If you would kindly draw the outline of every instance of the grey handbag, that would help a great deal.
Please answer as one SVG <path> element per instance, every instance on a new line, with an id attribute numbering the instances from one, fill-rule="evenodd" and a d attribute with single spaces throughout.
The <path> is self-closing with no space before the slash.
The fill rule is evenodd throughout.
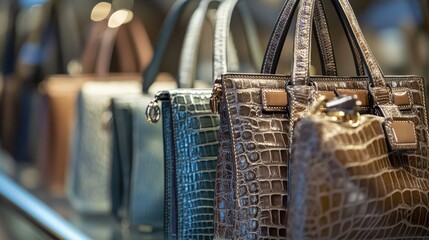
<path id="1" fill-rule="evenodd" d="M 210 97 L 211 89 L 192 89 L 188 88 L 158 92 L 155 99 L 148 107 L 147 117 L 149 121 L 155 122 L 159 120 L 159 107 L 157 101 L 162 101 L 165 169 L 165 214 L 164 235 L 165 239 L 211 239 L 213 235 L 213 205 L 215 181 L 217 148 L 218 142 L 217 134 L 219 123 L 218 115 L 210 113 Z M 182 52 L 182 59 L 180 66 L 179 83 L 183 86 L 190 87 L 195 74 L 198 39 L 186 39 L 184 43 L 195 49 L 185 48 L 186 52 Z M 263 57 L 257 53 L 260 53 L 258 40 L 252 20 L 244 2 L 240 7 L 241 16 L 244 20 L 246 30 L 252 29 L 252 31 L 246 31 L 247 38 L 252 39 L 253 47 L 252 60 L 259 62 Z M 210 5 L 218 1 L 202 0 L 199 6 L 199 10 L 194 13 L 191 20 L 189 29 L 200 32 L 203 20 Z M 228 52 L 233 61 L 235 52 L 231 46 Z M 238 67 L 232 66 L 230 70 L 238 70 Z M 198 26 L 197 28 L 191 27 L 193 25 Z M 231 39 L 227 38 L 225 42 Z"/>
<path id="2" fill-rule="evenodd" d="M 107 73 L 110 67 L 109 60 L 112 56 L 118 56 L 119 64 L 126 72 L 130 71 L 135 73 L 125 75 L 107 74 L 99 74 L 97 82 L 84 82 L 79 93 L 76 108 L 76 125 L 73 138 L 68 173 L 67 194 L 71 204 L 78 211 L 88 214 L 102 214 L 109 213 L 112 207 L 111 194 L 111 186 L 112 148 L 111 115 L 110 108 L 111 98 L 121 96 L 140 95 L 142 86 L 140 74 L 151 60 L 152 56 L 152 47 L 143 24 L 135 25 L 137 19 L 133 18 L 131 22 L 117 28 L 106 28 L 101 37 L 99 53 L 95 64 L 88 60 L 87 55 L 82 56 L 83 62 L 89 62 L 83 65 L 85 71 L 95 65 L 97 72 Z M 123 32 L 124 28 L 131 30 Z M 126 36 L 130 37 L 128 42 Z M 117 54 L 112 53 L 116 50 Z M 131 52 L 134 54 L 126 54 Z"/>
<path id="3" fill-rule="evenodd" d="M 113 98 L 111 107 L 113 123 L 112 127 L 113 139 L 112 172 L 111 187 L 112 212 L 124 225 L 144 231 L 150 231 L 163 227 L 164 181 L 164 166 L 162 146 L 162 125 L 152 125 L 143 118 L 145 110 L 151 99 L 147 93 L 151 93 L 161 89 L 169 89 L 178 87 L 175 81 L 167 81 L 163 74 L 158 74 L 161 62 L 175 26 L 183 13 L 191 1 L 178 0 L 173 6 L 164 21 L 155 50 L 153 59 L 144 73 L 143 94 L 131 96 L 124 96 Z M 200 36 L 190 36 L 190 38 L 197 38 Z M 182 48 L 189 47 L 185 44 Z"/>
<path id="4" fill-rule="evenodd" d="M 72 142 L 72 146 L 67 187 L 68 195 L 69 200 L 73 207 L 80 212 L 95 214 L 107 213 L 111 210 L 110 191 L 111 151 L 112 138 L 110 127 L 110 114 L 109 107 L 111 98 L 116 96 L 125 95 L 136 95 L 140 93 L 141 89 L 140 79 L 136 76 L 130 76 L 129 81 L 123 80 L 126 76 L 121 76 L 121 81 L 86 82 L 83 85 L 78 96 L 76 107 L 76 124 Z"/>
<path id="5" fill-rule="evenodd" d="M 162 157 L 162 137 L 162 130 L 161 126 L 147 126 L 150 124 L 145 119 L 145 106 L 150 102 L 150 97 L 145 95 L 136 95 L 136 96 L 113 98 L 111 107 L 113 116 L 112 132 L 113 134 L 113 145 L 112 176 L 111 180 L 112 186 L 112 213 L 121 220 L 123 224 L 132 227 L 136 227 L 143 231 L 151 231 L 154 229 L 161 229 L 163 225 L 163 220 L 164 170 L 164 165 Z"/>

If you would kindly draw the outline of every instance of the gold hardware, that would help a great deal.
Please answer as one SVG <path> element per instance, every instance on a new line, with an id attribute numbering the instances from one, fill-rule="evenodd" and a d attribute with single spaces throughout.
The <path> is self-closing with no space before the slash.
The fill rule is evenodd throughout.
<path id="1" fill-rule="evenodd" d="M 220 101 L 219 100 L 222 94 L 222 88 L 221 84 L 215 83 L 213 89 L 212 94 L 210 98 L 210 107 L 213 114 L 218 114 L 219 112 L 219 105 Z"/>
<path id="2" fill-rule="evenodd" d="M 160 109 L 156 99 L 155 99 L 151 101 L 147 107 L 146 112 L 146 118 L 148 122 L 153 124 L 158 122 L 160 118 Z"/>
<path id="3" fill-rule="evenodd" d="M 361 104 L 361 102 L 357 100 L 357 96 L 356 95 L 352 96 L 341 96 L 332 100 L 327 100 L 325 96 L 321 96 L 311 107 L 310 112 L 312 115 L 320 117 L 336 123 L 340 123 L 350 127 L 355 127 L 359 126 L 360 122 L 360 116 L 359 111 Z"/>

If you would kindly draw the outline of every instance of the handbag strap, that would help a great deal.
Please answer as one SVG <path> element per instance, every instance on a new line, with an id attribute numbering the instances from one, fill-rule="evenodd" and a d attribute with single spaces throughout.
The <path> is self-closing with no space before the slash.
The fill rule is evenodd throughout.
<path id="1" fill-rule="evenodd" d="M 95 72 L 95 68 L 97 56 L 98 49 L 101 42 L 100 39 L 107 27 L 107 22 L 105 21 L 95 23 L 91 24 L 90 28 L 89 35 L 86 40 L 86 42 L 83 51 L 81 55 L 80 60 L 82 67 L 82 73 L 93 73 Z"/>
<path id="2" fill-rule="evenodd" d="M 179 88 L 192 88 L 194 82 L 193 80 L 195 75 L 197 62 L 198 50 L 200 43 L 203 24 L 210 4 L 214 0 L 201 0 L 198 7 L 194 12 L 191 17 L 188 24 L 184 40 L 180 57 L 179 65 L 178 78 Z"/>
<path id="3" fill-rule="evenodd" d="M 300 85 L 309 84 L 310 75 L 309 71 L 310 67 L 311 45 L 311 36 L 310 32 L 312 27 L 311 20 L 312 22 L 315 0 L 302 0 L 299 7 L 296 29 L 296 33 L 294 43 L 294 48 L 292 74 L 292 85 Z M 366 70 L 367 70 L 371 85 L 375 88 L 384 88 L 387 86 L 381 69 L 369 47 L 360 28 L 356 17 L 348 0 L 332 0 L 333 3 L 342 21 L 348 30 L 353 41 L 356 45 L 356 47 L 362 58 Z M 382 100 L 383 103 L 392 101 L 390 100 Z M 375 100 L 379 100 L 376 95 Z"/>
<path id="4" fill-rule="evenodd" d="M 121 72 L 141 72 L 148 66 L 153 55 L 153 51 L 151 43 L 149 37 L 145 28 L 142 22 L 138 18 L 134 17 L 133 20 L 126 24 L 119 30 L 117 42 L 118 54 L 119 61 Z"/>
<path id="5" fill-rule="evenodd" d="M 72 4 L 71 0 L 57 0 L 55 6 L 56 4 L 56 19 L 58 22 L 58 26 L 60 47 L 63 63 L 63 68 L 66 69 L 70 61 L 79 58 L 79 53 L 82 49 L 81 42 L 81 35 L 76 14 L 76 8 Z"/>
<path id="6" fill-rule="evenodd" d="M 215 14 L 208 14 L 209 4 L 220 1 L 217 0 L 201 0 L 198 8 L 191 17 L 184 40 L 181 54 L 179 70 L 179 88 L 193 88 L 197 65 L 198 51 L 200 44 L 204 21 L 207 17 L 213 28 L 216 24 L 217 18 Z M 229 59 L 228 64 L 229 68 L 235 71 L 239 70 L 239 65 L 237 53 L 232 38 L 229 38 L 224 40 L 228 42 L 228 55 Z M 252 33 L 246 32 L 247 37 L 258 38 L 255 30 Z M 250 28 L 255 29 L 254 22 L 249 22 L 247 25 L 253 24 Z"/>
<path id="7" fill-rule="evenodd" d="M 227 72 L 226 61 L 226 49 L 225 40 L 229 32 L 229 26 L 231 19 L 232 11 L 239 0 L 234 0 L 230 1 L 226 1 L 218 12 L 218 23 L 215 36 L 215 64 L 214 79 L 219 78 L 222 73 Z M 315 35 L 316 35 L 322 62 L 323 62 L 322 67 L 323 74 L 330 75 L 337 75 L 335 60 L 332 44 L 330 37 L 324 9 L 321 1 L 317 1 L 315 19 Z M 258 48 L 259 43 L 254 40 L 259 38 L 247 38 L 249 41 L 249 45 L 251 52 L 256 52 L 256 50 L 251 50 Z M 245 17 L 243 22 L 251 22 L 252 20 L 249 11 L 243 6 L 246 11 L 242 11 L 247 14 L 241 14 Z M 248 31 L 254 31 L 255 27 L 252 28 L 248 28 Z M 259 59 L 253 62 L 258 64 Z M 253 24 L 245 24 L 251 26 Z M 242 6 L 242 3 L 237 6 Z M 255 57 L 255 54 L 251 55 Z"/>
<path id="8" fill-rule="evenodd" d="M 124 24 L 117 28 L 113 28 L 107 27 L 102 35 L 100 47 L 96 61 L 95 74 L 104 75 L 109 73 L 113 55 L 113 50 L 116 46 L 118 49 L 118 56 L 120 60 L 119 64 L 121 72 L 142 72 L 149 62 L 153 54 L 152 47 L 146 29 L 139 19 L 135 17 L 128 23 Z M 133 53 L 130 55 L 127 53 Z"/>
<path id="9" fill-rule="evenodd" d="M 95 74 L 100 75 L 107 75 L 110 71 L 110 67 L 113 55 L 113 51 L 119 28 L 113 28 L 107 27 L 101 36 L 98 52 L 95 59 L 96 63 L 94 71 Z"/>
<path id="10" fill-rule="evenodd" d="M 237 4 L 239 0 L 227 0 L 222 3 L 217 12 L 217 17 L 214 41 L 214 63 L 213 80 L 219 78 L 221 74 L 232 70 L 227 66 L 228 61 L 227 59 L 229 51 L 227 40 L 229 39 L 230 25 L 232 14 L 237 5 L 240 14 L 243 20 L 244 28 L 252 62 L 253 62 L 254 66 L 258 66 L 262 58 L 262 52 L 260 48 L 259 36 L 252 16 L 246 4 Z"/>
<path id="11" fill-rule="evenodd" d="M 173 5 L 166 17 L 163 23 L 155 48 L 153 57 L 148 67 L 143 72 L 143 82 L 142 86 L 143 93 L 147 93 L 150 87 L 154 82 L 158 74 L 162 60 L 164 57 L 167 46 L 171 38 L 174 29 L 179 19 L 183 14 L 183 13 L 190 1 L 188 0 L 177 0 Z"/>
<path id="12" fill-rule="evenodd" d="M 292 17 L 298 4 L 298 0 L 287 0 L 283 6 L 282 10 L 276 23 L 265 54 L 262 66 L 261 73 L 270 74 L 275 74 L 286 37 L 292 22 Z M 317 0 L 315 5 L 316 9 L 315 18 L 316 36 L 323 34 L 324 35 L 329 34 L 326 18 L 321 0 Z M 323 65 L 332 65 L 333 61 L 332 62 L 333 56 L 329 57 L 329 52 L 333 54 L 332 45 L 326 44 L 319 44 L 325 42 L 327 40 L 318 40 L 319 51 L 320 51 L 322 58 L 322 65 L 325 70 L 324 69 L 324 74 L 329 75 L 336 75 L 336 69 L 335 73 L 328 67 Z M 352 39 L 348 28 L 345 28 L 346 32 L 352 51 L 355 62 L 356 70 L 359 76 L 365 74 L 361 57 L 357 49 L 356 45 Z M 320 29 L 318 34 L 316 29 Z"/>

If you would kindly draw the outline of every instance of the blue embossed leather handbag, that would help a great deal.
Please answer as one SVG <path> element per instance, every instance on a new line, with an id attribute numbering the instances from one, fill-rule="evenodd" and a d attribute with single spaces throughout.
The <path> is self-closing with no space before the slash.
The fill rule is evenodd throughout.
<path id="1" fill-rule="evenodd" d="M 155 122 L 159 120 L 160 110 L 157 101 L 162 101 L 163 132 L 164 138 L 165 176 L 165 239 L 212 239 L 214 231 L 213 226 L 213 207 L 218 139 L 217 134 L 219 123 L 218 115 L 210 113 L 210 99 L 211 89 L 192 89 L 196 66 L 197 50 L 199 39 L 194 37 L 200 35 L 203 22 L 212 5 L 214 5 L 219 1 L 202 0 L 200 4 L 198 10 L 194 12 L 188 30 L 187 36 L 184 44 L 189 47 L 183 48 L 180 65 L 179 80 L 180 86 L 188 88 L 158 92 L 155 99 L 148 107 L 147 116 L 150 121 Z M 243 5 L 239 5 L 242 19 L 245 26 L 246 40 L 251 39 L 252 59 L 256 64 L 263 58 L 260 54 L 258 39 L 252 19 L 243 0 Z M 228 56 L 229 70 L 238 71 L 238 61 L 232 39 L 228 38 L 224 41 L 230 44 L 226 52 Z M 234 9 L 235 4 L 229 9 L 223 7 L 224 11 L 230 11 Z M 215 45 L 215 51 L 223 47 Z M 218 17 L 215 24 L 222 19 Z M 218 9 L 217 17 L 221 14 Z M 227 64 L 225 61 L 219 64 Z"/>

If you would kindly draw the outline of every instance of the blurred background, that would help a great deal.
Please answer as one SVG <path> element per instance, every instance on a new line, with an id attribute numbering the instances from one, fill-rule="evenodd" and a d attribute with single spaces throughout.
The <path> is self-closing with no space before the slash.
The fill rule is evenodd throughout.
<path id="1" fill-rule="evenodd" d="M 104 216 L 82 216 L 71 210 L 62 191 L 46 191 L 41 184 L 41 175 L 55 173 L 42 173 L 37 166 L 37 159 L 43 157 L 43 152 L 38 147 L 44 136 L 33 132 L 44 124 L 43 110 L 37 111 L 39 102 L 32 92 L 40 90 L 42 82 L 50 76 L 60 74 L 70 76 L 99 72 L 94 65 L 94 45 L 90 44 L 99 33 L 97 26 L 102 22 L 113 29 L 132 21 L 140 21 L 146 30 L 152 47 L 157 46 L 158 36 L 163 21 L 174 0 L 115 0 L 107 2 L 92 0 L 0 0 L 0 133 L 3 152 L 0 156 L 0 172 L 8 176 L 67 220 L 74 226 L 95 239 L 159 239 L 161 235 L 127 231 L 112 219 Z M 429 80 L 429 2 L 425 0 L 350 0 L 370 46 L 386 75 L 421 75 Z M 40 232 L 34 224 L 0 197 L 0 239 L 49 239 L 46 233 Z M 340 75 L 356 75 L 352 56 L 343 29 L 336 16 L 334 9 L 325 1 L 326 10 L 328 17 Z M 285 0 L 247 0 L 257 24 L 262 50 L 265 49 L 278 14 Z M 177 25 L 160 70 L 176 77 L 182 41 L 192 9 L 191 7 Z M 211 27 L 203 36 L 198 64 L 197 78 L 211 78 L 212 68 L 211 38 Z M 132 54 L 124 54 L 123 45 L 115 44 L 106 72 L 141 72 L 138 66 L 134 69 L 123 65 L 123 59 L 133 58 Z M 288 36 L 277 72 L 282 73 L 290 73 L 292 46 L 293 37 Z M 315 75 L 320 73 L 318 53 L 314 46 L 313 62 Z M 236 44 L 239 55 L 242 59 L 248 58 L 246 44 Z M 241 31 L 238 21 L 233 21 L 232 31 Z M 239 43 L 243 38 L 242 34 L 235 34 L 235 41 Z M 425 88 L 428 93 L 429 85 L 426 81 Z M 36 109 L 30 113 L 27 108 Z"/>

